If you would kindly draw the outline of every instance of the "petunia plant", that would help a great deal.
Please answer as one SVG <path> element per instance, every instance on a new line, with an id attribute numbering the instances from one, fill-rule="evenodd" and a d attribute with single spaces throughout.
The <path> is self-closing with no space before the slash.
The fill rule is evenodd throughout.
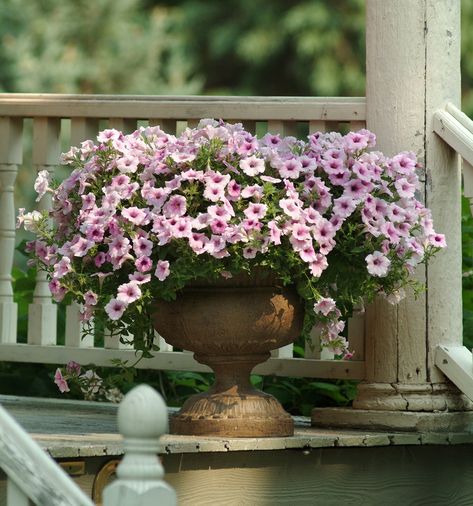
<path id="1" fill-rule="evenodd" d="M 59 302 L 67 294 L 81 304 L 83 321 L 101 321 L 112 332 L 133 343 L 138 350 L 152 349 L 153 331 L 150 317 L 155 299 L 173 300 L 188 283 L 198 279 L 215 279 L 263 268 L 275 272 L 281 285 L 295 284 L 306 308 L 305 333 L 316 324 L 320 326 L 322 344 L 340 356 L 349 357 L 348 344 L 343 334 L 345 321 L 355 305 L 381 294 L 394 303 L 400 301 L 407 285 L 416 285 L 411 276 L 416 266 L 446 245 L 444 236 L 434 231 L 430 211 L 414 196 L 420 185 L 416 171 L 419 166 L 413 153 L 403 152 L 391 158 L 373 150 L 376 136 L 365 129 L 343 135 L 336 133 L 314 133 L 305 140 L 268 134 L 260 138 L 244 130 L 243 125 L 203 119 L 197 128 L 187 129 L 179 136 L 167 134 L 159 126 L 140 128 L 128 136 L 112 128 L 99 133 L 96 142 L 89 140 L 63 154 L 62 163 L 72 169 L 70 176 L 58 185 L 52 182 L 48 173 L 41 170 L 35 184 L 39 199 L 48 191 L 52 194 L 52 212 L 19 213 L 18 222 L 38 236 L 26 246 L 38 267 L 47 271 L 53 296 Z"/>

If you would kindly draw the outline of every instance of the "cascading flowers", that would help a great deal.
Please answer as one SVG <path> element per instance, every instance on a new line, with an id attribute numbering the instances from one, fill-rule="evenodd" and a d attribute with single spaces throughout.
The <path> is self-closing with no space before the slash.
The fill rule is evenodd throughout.
<path id="1" fill-rule="evenodd" d="M 268 134 L 260 138 L 244 130 L 243 125 L 203 119 L 197 128 L 187 129 L 179 136 L 169 135 L 158 127 L 141 128 L 129 135 L 111 129 L 100 132 L 96 142 L 87 141 L 62 156 L 62 163 L 74 170 L 60 185 L 53 185 L 47 172 L 41 171 L 34 185 L 40 199 L 46 192 L 52 193 L 52 212 L 19 213 L 18 222 L 38 236 L 26 245 L 38 267 L 47 271 L 53 296 L 59 302 L 67 294 L 82 305 L 82 319 L 87 322 L 93 317 L 105 323 L 109 330 L 143 350 L 152 348 L 153 332 L 150 315 L 155 298 L 174 299 L 181 288 L 196 278 L 230 277 L 239 272 L 263 268 L 274 271 L 282 284 L 295 284 L 306 305 L 306 331 L 317 323 L 321 329 L 322 343 L 337 354 L 349 358 L 348 343 L 343 335 L 344 321 L 361 300 L 371 300 L 380 292 L 393 303 L 402 299 L 404 286 L 414 283 L 410 276 L 416 266 L 446 245 L 444 236 L 434 231 L 431 214 L 414 196 L 419 187 L 416 156 L 405 151 L 391 158 L 370 149 L 375 147 L 375 135 L 365 129 L 343 135 L 336 133 L 314 133 L 305 141 Z"/>

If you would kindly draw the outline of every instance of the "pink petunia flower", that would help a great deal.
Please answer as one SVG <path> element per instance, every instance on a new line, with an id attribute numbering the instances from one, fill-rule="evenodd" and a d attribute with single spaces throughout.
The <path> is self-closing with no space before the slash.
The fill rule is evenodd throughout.
<path id="1" fill-rule="evenodd" d="M 142 273 L 144 273 L 148 271 L 152 268 L 152 261 L 149 257 L 145 256 L 141 256 L 135 261 L 135 265 L 138 271 Z"/>
<path id="2" fill-rule="evenodd" d="M 66 364 L 66 373 L 72 375 L 79 375 L 81 371 L 81 367 L 80 364 L 72 360 Z"/>
<path id="3" fill-rule="evenodd" d="M 186 208 L 187 204 L 185 196 L 179 195 L 173 195 L 163 207 L 163 211 L 164 215 L 168 218 L 177 217 L 183 216 L 186 212 Z"/>
<path id="4" fill-rule="evenodd" d="M 151 279 L 151 275 L 149 274 L 145 274 L 141 272 L 136 272 L 128 276 L 129 280 L 134 282 L 138 284 L 143 284 L 148 283 Z"/>
<path id="5" fill-rule="evenodd" d="M 54 382 L 58 387 L 59 391 L 62 393 L 68 392 L 71 390 L 70 389 L 66 380 L 63 376 L 61 370 L 57 367 L 54 378 Z"/>
<path id="6" fill-rule="evenodd" d="M 428 236 L 428 240 L 430 245 L 441 248 L 445 248 L 447 245 L 446 241 L 445 236 L 444 234 L 435 233 Z"/>
<path id="7" fill-rule="evenodd" d="M 380 251 L 375 251 L 373 254 L 367 255 L 365 259 L 367 264 L 368 271 L 371 275 L 379 277 L 383 277 L 387 275 L 391 261 L 384 255 Z"/>
<path id="8" fill-rule="evenodd" d="M 91 290 L 88 290 L 84 295 L 84 301 L 86 305 L 92 305 L 92 306 L 97 304 L 98 298 L 97 294 Z"/>
<path id="9" fill-rule="evenodd" d="M 144 224 L 147 220 L 147 212 L 144 210 L 134 206 L 135 207 L 131 207 L 122 209 L 121 214 L 125 219 L 138 226 Z"/>
<path id="10" fill-rule="evenodd" d="M 40 170 L 34 184 L 34 188 L 38 195 L 35 201 L 39 201 L 44 196 L 46 192 L 51 191 L 50 186 L 49 188 L 51 177 L 47 170 Z"/>
<path id="11" fill-rule="evenodd" d="M 297 179 L 299 176 L 302 169 L 302 166 L 299 160 L 293 158 L 283 162 L 279 167 L 279 173 L 282 178 L 286 178 Z"/>
<path id="12" fill-rule="evenodd" d="M 267 205 L 263 204 L 250 203 L 246 209 L 243 212 L 248 219 L 253 219 L 258 220 L 263 218 L 266 214 L 267 210 Z"/>
<path id="13" fill-rule="evenodd" d="M 112 298 L 109 302 L 105 307 L 105 311 L 111 320 L 116 320 L 120 319 L 124 312 L 126 308 L 127 304 L 122 300 Z"/>
<path id="14" fill-rule="evenodd" d="M 336 305 L 335 301 L 331 298 L 321 298 L 318 302 L 314 304 L 314 311 L 317 313 L 321 313 L 325 316 L 327 316 L 336 309 Z"/>
<path id="15" fill-rule="evenodd" d="M 251 156 L 241 160 L 239 165 L 243 172 L 249 176 L 255 176 L 264 172 L 265 168 L 265 164 L 264 160 L 255 156 Z"/>
<path id="16" fill-rule="evenodd" d="M 157 262 L 157 266 L 154 275 L 161 281 L 163 281 L 169 276 L 170 272 L 170 265 L 168 261 L 160 260 Z"/>
<path id="17" fill-rule="evenodd" d="M 263 188 L 259 185 L 252 185 L 244 188 L 241 192 L 241 196 L 244 198 L 256 198 L 254 199 L 259 200 L 262 198 L 263 194 Z"/>
<path id="18" fill-rule="evenodd" d="M 301 208 L 299 202 L 294 199 L 282 199 L 279 201 L 279 205 L 284 212 L 290 217 L 294 219 L 299 219 L 299 218 L 301 214 Z"/>
<path id="19" fill-rule="evenodd" d="M 123 284 L 118 287 L 117 299 L 126 303 L 127 304 L 131 303 L 139 299 L 142 294 L 137 282 L 131 281 L 130 282 Z"/>
<path id="20" fill-rule="evenodd" d="M 71 261 L 68 257 L 63 257 L 59 262 L 55 264 L 54 269 L 53 278 L 58 279 L 60 279 L 73 270 L 72 268 Z"/>
<path id="21" fill-rule="evenodd" d="M 320 277 L 322 273 L 328 266 L 327 257 L 321 254 L 317 254 L 316 256 L 316 260 L 310 263 L 309 266 L 311 274 L 315 277 Z"/>
<path id="22" fill-rule="evenodd" d="M 137 257 L 146 256 L 150 256 L 152 252 L 153 246 L 153 242 L 145 237 L 139 236 L 133 240 L 133 250 Z"/>

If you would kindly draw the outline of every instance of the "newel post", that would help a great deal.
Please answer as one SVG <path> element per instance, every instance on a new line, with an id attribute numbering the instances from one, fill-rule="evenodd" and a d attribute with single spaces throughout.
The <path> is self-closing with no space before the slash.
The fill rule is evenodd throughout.
<path id="1" fill-rule="evenodd" d="M 366 347 L 366 380 L 358 386 L 358 394 L 350 414 L 339 413 L 339 425 L 377 426 L 417 430 L 452 430 L 466 428 L 472 422 L 471 403 L 457 389 L 450 385 L 434 364 L 433 352 L 439 343 L 462 344 L 461 228 L 461 176 L 458 156 L 433 132 L 433 113 L 449 102 L 460 104 L 460 0 L 366 0 L 366 77 L 367 127 L 377 134 L 377 149 L 391 156 L 401 151 L 414 151 L 425 168 L 425 175 L 421 177 L 423 185 L 418 195 L 432 211 L 436 230 L 446 234 L 448 246 L 426 267 L 420 266 L 416 277 L 427 285 L 427 292 L 415 299 L 411 294 L 397 306 L 391 306 L 381 298 L 367 309 L 365 329 Z M 329 414 L 314 410 L 314 423 L 328 419 Z"/>
<path id="2" fill-rule="evenodd" d="M 140 385 L 127 394 L 119 406 L 118 415 L 118 428 L 124 439 L 124 457 L 117 469 L 117 480 L 104 489 L 104 506 L 153 506 L 157 505 L 166 506 L 176 506 L 177 500 L 175 492 L 168 484 L 163 481 L 164 471 L 157 454 L 160 450 L 159 438 L 168 431 L 168 415 L 166 405 L 161 396 L 152 388 L 146 385 Z"/>

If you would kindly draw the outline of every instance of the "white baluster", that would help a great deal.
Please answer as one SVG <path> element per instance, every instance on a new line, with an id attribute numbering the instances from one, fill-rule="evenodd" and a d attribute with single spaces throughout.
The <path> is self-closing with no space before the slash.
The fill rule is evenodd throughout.
<path id="1" fill-rule="evenodd" d="M 79 147 L 80 143 L 86 140 L 95 140 L 97 136 L 99 129 L 99 120 L 95 118 L 82 118 L 71 118 L 71 145 Z"/>
<path id="2" fill-rule="evenodd" d="M 365 315 L 364 306 L 361 304 L 354 307 L 353 316 L 347 321 L 348 331 L 347 339 L 348 337 L 349 350 L 354 352 L 354 356 L 353 360 L 364 360 L 364 348 L 365 326 Z"/>
<path id="3" fill-rule="evenodd" d="M 305 345 L 305 358 L 309 358 L 325 360 L 330 360 L 334 359 L 334 353 L 330 351 L 325 347 L 321 347 L 320 336 L 320 328 L 317 324 L 312 328 L 309 339 Z"/>
<path id="4" fill-rule="evenodd" d="M 104 348 L 109 349 L 133 349 L 133 344 L 129 343 L 124 343 L 120 341 L 120 335 L 117 334 L 111 335 L 111 332 L 107 329 L 105 329 L 104 334 Z M 123 337 L 127 340 L 132 341 L 134 337 L 131 335 L 127 335 Z"/>
<path id="5" fill-rule="evenodd" d="M 313 121 L 309 121 L 309 133 L 312 134 L 316 132 L 326 132 L 327 129 L 326 122 L 322 120 L 311 120 Z"/>
<path id="6" fill-rule="evenodd" d="M 52 301 L 47 279 L 45 272 L 38 272 L 36 279 L 36 285 L 33 295 L 33 303 L 29 305 L 28 320 L 28 344 L 49 345 L 56 344 L 57 326 L 57 306 Z M 33 130 L 33 163 L 38 172 L 46 169 L 52 176 L 59 159 L 60 145 L 60 119 L 42 117 L 34 119 Z M 44 210 L 50 209 L 51 205 L 50 194 L 46 194 L 39 203 L 38 208 Z"/>
<path id="7" fill-rule="evenodd" d="M 277 349 L 271 351 L 271 357 L 276 358 L 293 358 L 293 343 L 291 343 L 287 345 Z"/>
<path id="8" fill-rule="evenodd" d="M 314 326 L 311 330 L 309 337 L 305 343 L 305 352 L 304 356 L 308 359 L 320 359 L 321 352 L 320 335 L 320 331 L 318 327 Z"/>
<path id="9" fill-rule="evenodd" d="M 159 351 L 163 352 L 168 351 L 173 351 L 173 346 L 166 342 L 164 338 L 157 332 L 155 330 L 154 336 L 154 340 L 156 344 L 156 341 L 159 347 Z"/>
<path id="10" fill-rule="evenodd" d="M 11 273 L 15 246 L 15 218 L 14 187 L 18 166 L 22 161 L 22 128 L 23 122 L 22 118 L 14 118 L 2 117 L 0 121 L 0 249 L 1 253 L 0 258 L 0 343 L 15 343 L 17 338 L 17 305 L 13 300 L 13 294 Z"/>
<path id="11" fill-rule="evenodd" d="M 119 406 L 118 415 L 118 428 L 124 439 L 124 457 L 117 469 L 117 480 L 104 489 L 104 506 L 175 506 L 177 502 L 175 491 L 163 481 L 164 471 L 160 461 L 157 455 L 160 450 L 159 438 L 168 431 L 168 415 L 165 402 L 159 394 L 148 385 L 140 385 L 127 394 Z"/>
<path id="12" fill-rule="evenodd" d="M 285 135 L 284 128 L 284 122 L 280 120 L 268 120 L 267 125 L 267 131 L 270 133 L 274 135 L 279 134 L 281 136 Z"/>
<path id="13" fill-rule="evenodd" d="M 176 131 L 176 120 L 172 119 L 164 119 L 150 118 L 149 121 L 149 126 L 159 126 L 162 130 L 168 134 L 170 134 L 175 135 Z"/>
<path id="14" fill-rule="evenodd" d="M 133 133 L 137 127 L 137 120 L 128 118 L 109 118 L 109 128 L 113 128 L 122 132 L 125 134 Z"/>
<path id="15" fill-rule="evenodd" d="M 66 346 L 86 348 L 85 347 L 94 347 L 93 322 L 87 322 L 87 327 L 88 333 L 84 336 L 84 324 L 80 319 L 81 305 L 74 302 L 69 306 L 67 306 L 66 311 L 65 340 Z"/>

